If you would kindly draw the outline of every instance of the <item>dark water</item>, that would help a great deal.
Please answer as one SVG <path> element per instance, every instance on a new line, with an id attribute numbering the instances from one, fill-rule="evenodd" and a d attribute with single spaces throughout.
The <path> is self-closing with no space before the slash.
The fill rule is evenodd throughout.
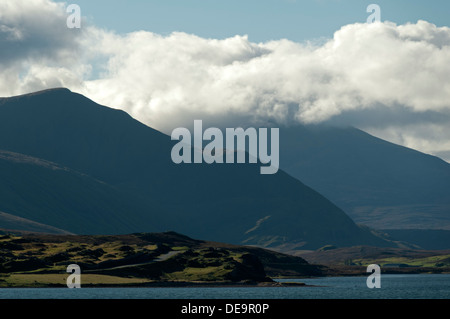
<path id="1" fill-rule="evenodd" d="M 356 299 L 360 298 L 369 299 L 450 299 L 450 275 L 434 274 L 423 274 L 419 275 L 381 275 L 381 288 L 368 289 L 366 285 L 366 277 L 334 277 L 311 279 L 291 279 L 286 281 L 299 281 L 311 285 L 316 285 L 321 287 L 257 287 L 177 288 L 83 288 L 79 289 L 57 288 L 12 288 L 0 289 L 0 299 Z"/>

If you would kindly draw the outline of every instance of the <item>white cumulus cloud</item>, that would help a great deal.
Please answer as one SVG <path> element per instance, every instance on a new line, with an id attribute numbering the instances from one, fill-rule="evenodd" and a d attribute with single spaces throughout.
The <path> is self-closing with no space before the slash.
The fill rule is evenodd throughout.
<path id="1" fill-rule="evenodd" d="M 202 38 L 195 35 L 178 32 L 165 36 L 143 31 L 121 35 L 86 24 L 79 30 L 67 29 L 64 5 L 45 0 L 26 1 L 18 0 L 13 2 L 0 2 L 0 46 L 9 48 L 0 53 L 0 95 L 7 96 L 55 86 L 63 86 L 86 95 L 99 103 L 125 110 L 139 120 L 162 131 L 169 132 L 175 127 L 192 125 L 194 119 L 206 119 L 229 126 L 254 125 L 271 121 L 281 125 L 294 122 L 307 123 L 330 122 L 353 125 L 395 142 L 430 153 L 448 156 L 450 148 L 450 28 L 438 27 L 425 21 L 400 25 L 388 22 L 369 24 L 356 23 L 344 26 L 335 32 L 334 37 L 319 44 L 295 42 L 283 39 L 262 43 L 255 43 L 240 35 L 223 40 Z M 34 6 L 30 12 L 22 8 Z"/>

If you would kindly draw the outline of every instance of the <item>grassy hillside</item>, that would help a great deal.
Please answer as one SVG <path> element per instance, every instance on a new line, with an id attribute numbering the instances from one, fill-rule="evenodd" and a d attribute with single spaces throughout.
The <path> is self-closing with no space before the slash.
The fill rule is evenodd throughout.
<path id="1" fill-rule="evenodd" d="M 143 233 L 128 235 L 104 236 L 48 235 L 1 235 L 0 240 L 0 287 L 20 287 L 65 286 L 67 276 L 66 269 L 69 264 L 78 264 L 82 271 L 82 285 L 134 285 L 189 282 L 218 283 L 272 283 L 270 276 L 300 276 L 321 275 L 322 268 L 308 264 L 304 259 L 253 247 L 240 246 L 196 240 L 173 232 L 165 233 Z"/>
<path id="2" fill-rule="evenodd" d="M 345 248 L 325 247 L 316 251 L 303 252 L 297 254 L 309 262 L 325 265 L 327 274 L 338 274 L 338 275 L 358 273 L 365 274 L 367 266 L 371 264 L 377 264 L 381 266 L 382 272 L 391 273 L 420 273 L 424 272 L 439 273 L 450 273 L 450 250 L 426 250 L 416 249 L 386 248 L 363 246 L 356 246 Z"/>

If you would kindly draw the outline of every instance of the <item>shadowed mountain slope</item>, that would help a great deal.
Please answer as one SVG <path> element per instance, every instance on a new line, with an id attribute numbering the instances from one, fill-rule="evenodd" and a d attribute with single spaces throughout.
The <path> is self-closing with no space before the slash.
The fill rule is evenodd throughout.
<path id="1" fill-rule="evenodd" d="M 131 231 L 160 231 L 173 230 L 194 237 L 224 242 L 254 244 L 271 247 L 290 242 L 304 248 L 315 248 L 328 244 L 346 246 L 358 244 L 392 245 L 375 236 L 368 229 L 358 227 L 344 212 L 317 192 L 282 171 L 272 175 L 260 175 L 259 165 L 251 164 L 204 164 L 176 165 L 171 160 L 170 153 L 173 143 L 169 137 L 135 120 L 124 112 L 99 105 L 81 95 L 73 93 L 66 89 L 54 89 L 11 98 L 0 99 L 0 149 L 51 162 L 78 174 L 63 175 L 59 184 L 54 180 L 42 184 L 51 174 L 43 171 L 41 175 L 23 174 L 15 183 L 20 183 L 16 188 L 25 188 L 26 198 L 17 198 L 13 201 L 0 200 L 0 210 L 75 233 L 127 233 Z M 45 198 L 48 204 L 31 205 L 29 197 L 40 199 Z M 72 190 L 64 188 L 66 178 L 79 185 Z M 80 202 L 71 206 L 68 200 L 72 194 Z M 28 177 L 37 186 L 27 189 Z M 11 174 L 20 174 L 24 170 L 18 169 Z M 82 217 L 68 219 L 74 213 Z M 84 211 L 80 203 L 86 203 Z M 66 212 L 68 205 L 72 210 Z"/>
<path id="2" fill-rule="evenodd" d="M 343 128 L 317 126 L 304 127 L 281 128 L 280 133 L 283 137 L 280 141 L 281 168 L 328 198 L 352 217 L 355 222 L 362 223 L 374 228 L 385 229 L 450 229 L 450 164 L 434 156 L 429 155 L 379 139 L 358 129 L 349 127 Z"/>

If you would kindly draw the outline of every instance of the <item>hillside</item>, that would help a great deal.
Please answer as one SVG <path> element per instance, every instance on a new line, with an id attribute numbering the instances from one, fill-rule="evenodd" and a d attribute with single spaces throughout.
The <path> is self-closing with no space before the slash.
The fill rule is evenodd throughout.
<path id="1" fill-rule="evenodd" d="M 0 230 L 0 234 L 3 234 L 3 231 L 9 231 L 19 230 L 19 229 L 23 232 L 39 233 L 62 234 L 70 234 L 70 232 L 51 226 L 40 223 L 35 222 L 28 219 L 9 214 L 0 211 L 0 224 L 3 230 Z"/>
<path id="2" fill-rule="evenodd" d="M 279 133 L 284 137 L 280 141 L 280 156 L 283 160 L 280 165 L 285 171 L 321 193 L 346 212 L 355 222 L 364 224 L 377 229 L 450 229 L 450 164 L 436 157 L 385 141 L 352 127 L 329 127 L 319 126 L 301 126 L 282 128 Z"/>
<path id="3" fill-rule="evenodd" d="M 94 179 L 86 175 L 54 163 L 29 156 L 0 150 L 0 205 L 2 213 L 0 215 L 0 228 L 52 233 L 94 233 L 98 231 L 102 233 L 112 233 L 145 230 L 151 231 L 156 229 L 157 222 L 155 217 L 150 223 L 136 199 L 103 182 Z M 157 213 L 162 213 L 163 209 L 159 209 Z"/>
<path id="4" fill-rule="evenodd" d="M 315 264 L 321 264 L 325 266 L 324 270 L 324 274 L 329 275 L 343 275 L 358 274 L 362 275 L 366 273 L 367 266 L 371 264 L 379 264 L 383 273 L 450 273 L 450 250 L 431 250 L 400 248 L 387 248 L 364 246 L 356 246 L 354 247 L 337 248 L 329 247 L 315 251 L 303 252 L 298 252 L 296 255 L 300 256 L 309 262 Z"/>
<path id="5" fill-rule="evenodd" d="M 4 154 L 11 151 L 17 157 L 32 157 L 34 163 L 4 159 L 0 187 L 11 193 L 0 200 L 0 211 L 77 234 L 121 234 L 135 232 L 158 232 L 172 230 L 194 237 L 223 242 L 253 244 L 269 247 L 275 247 L 289 243 L 305 249 L 314 249 L 327 244 L 350 246 L 360 244 L 387 246 L 394 244 L 376 236 L 366 228 L 360 228 L 339 208 L 323 196 L 281 170 L 275 175 L 260 175 L 258 165 L 246 164 L 233 165 L 215 164 L 175 165 L 169 157 L 174 142 L 167 136 L 135 120 L 124 112 L 99 105 L 81 95 L 73 93 L 66 89 L 53 89 L 15 97 L 0 99 L 0 148 Z M 38 163 L 52 163 L 46 166 Z"/>
<path id="6" fill-rule="evenodd" d="M 413 244 L 422 249 L 439 250 L 450 249 L 450 230 L 428 229 L 388 229 L 383 231 L 391 237 L 401 241 L 407 242 Z"/>
<path id="7" fill-rule="evenodd" d="M 172 232 L 164 233 L 142 233 L 112 236 L 40 235 L 4 235 L 0 237 L 0 274 L 0 286 L 32 286 L 65 285 L 67 276 L 66 269 L 69 264 L 77 264 L 82 270 L 82 284 L 95 285 L 145 285 L 169 283 L 252 283 L 272 283 L 270 276 L 298 276 L 321 275 L 321 267 L 308 264 L 304 259 L 259 248 L 240 246 L 197 240 Z"/>

